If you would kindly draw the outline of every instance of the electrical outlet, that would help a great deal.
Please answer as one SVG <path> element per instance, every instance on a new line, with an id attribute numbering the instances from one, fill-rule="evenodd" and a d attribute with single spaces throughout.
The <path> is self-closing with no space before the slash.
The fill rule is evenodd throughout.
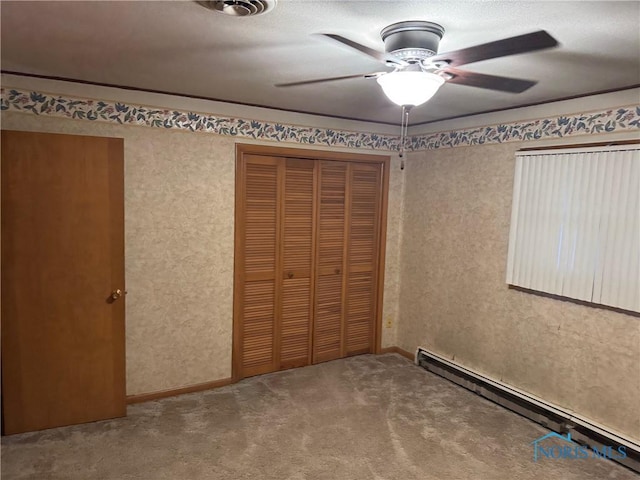
<path id="1" fill-rule="evenodd" d="M 386 318 L 385 327 L 388 328 L 392 328 L 393 320 L 391 316 L 389 316 Z"/>

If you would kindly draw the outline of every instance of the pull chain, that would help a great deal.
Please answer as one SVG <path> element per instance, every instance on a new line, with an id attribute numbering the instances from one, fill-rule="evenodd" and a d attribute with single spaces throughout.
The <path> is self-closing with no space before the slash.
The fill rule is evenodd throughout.
<path id="1" fill-rule="evenodd" d="M 408 125 L 409 113 L 412 107 L 411 105 L 402 105 L 401 122 L 401 131 L 399 151 L 399 156 L 401 160 L 401 164 L 400 166 L 403 171 L 404 168 L 404 160 L 405 142 L 408 130 Z"/>

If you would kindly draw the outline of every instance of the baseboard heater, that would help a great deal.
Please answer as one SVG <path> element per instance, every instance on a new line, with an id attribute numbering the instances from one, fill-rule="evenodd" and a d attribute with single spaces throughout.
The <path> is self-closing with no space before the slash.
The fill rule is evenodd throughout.
<path id="1" fill-rule="evenodd" d="M 449 380 L 487 399 L 519 414 L 549 429 L 562 434 L 570 433 L 573 441 L 590 449 L 596 448 L 601 451 L 608 446 L 612 446 L 614 450 L 619 446 L 624 446 L 626 450 L 626 458 L 613 460 L 629 468 L 640 473 L 640 444 L 574 413 L 547 402 L 539 398 L 462 366 L 422 347 L 418 347 L 415 356 L 415 363 L 429 371 Z"/>

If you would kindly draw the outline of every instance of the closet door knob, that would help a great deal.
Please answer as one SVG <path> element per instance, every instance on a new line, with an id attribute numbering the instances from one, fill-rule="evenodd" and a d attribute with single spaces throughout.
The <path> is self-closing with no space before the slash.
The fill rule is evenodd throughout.
<path id="1" fill-rule="evenodd" d="M 294 273 L 290 271 L 287 275 L 289 279 L 293 278 L 294 277 Z"/>
<path id="2" fill-rule="evenodd" d="M 335 269 L 335 274 L 338 275 L 341 273 L 341 270 L 338 268 Z"/>

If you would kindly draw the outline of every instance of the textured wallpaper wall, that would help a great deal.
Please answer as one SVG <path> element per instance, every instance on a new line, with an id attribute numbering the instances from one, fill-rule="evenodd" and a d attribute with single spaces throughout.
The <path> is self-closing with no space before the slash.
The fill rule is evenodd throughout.
<path id="1" fill-rule="evenodd" d="M 472 139 L 462 130 L 414 137 L 419 147 L 439 149 L 410 153 L 405 171 L 400 171 L 397 157 L 391 162 L 383 323 L 383 347 L 397 345 L 413 353 L 418 344 L 640 440 L 640 318 L 510 290 L 504 283 L 515 151 L 524 144 L 491 136 L 495 128 L 472 128 Z M 73 120 L 38 95 L 21 94 L 15 103 L 3 104 L 2 128 L 9 129 L 119 137 L 125 138 L 125 194 L 127 302 L 127 393 L 131 395 L 159 391 L 227 378 L 231 372 L 233 272 L 234 146 L 237 138 L 209 133 L 190 133 L 187 128 L 119 125 L 127 117 L 123 110 L 103 121 Z M 598 137 L 587 135 L 570 141 L 620 140 L 637 134 L 637 109 L 610 109 L 615 100 L 577 99 L 573 105 L 547 105 L 543 116 L 580 110 L 584 104 L 600 110 L 585 123 L 596 132 L 614 131 Z M 386 136 L 359 134 L 331 137 L 330 148 L 384 143 Z M 569 127 L 582 121 L 584 115 L 557 116 Z M 514 143 L 449 147 L 467 142 L 509 141 Z M 510 134 L 520 132 L 517 122 L 496 129 Z M 546 120 L 525 123 L 532 128 L 548 128 Z M 179 112 L 159 110 L 160 114 L 183 119 Z M 280 144 L 267 136 L 259 136 L 261 143 Z M 33 101 L 42 103 L 46 108 L 26 108 Z M 553 133 L 554 143 L 563 140 L 565 133 Z M 521 113 L 526 118 L 536 108 Z M 84 101 L 86 109 L 95 104 Z"/>
<path id="2" fill-rule="evenodd" d="M 515 158 L 515 151 L 524 144 L 509 144 L 452 148 L 412 153 L 406 169 L 401 275 L 400 322 L 397 337 L 399 346 L 412 352 L 419 344 L 446 357 L 590 418 L 636 439 L 640 439 L 640 318 L 625 314 L 524 293 L 506 288 L 505 277 Z"/>
<path id="3" fill-rule="evenodd" d="M 235 138 L 216 135 L 74 120 L 3 111 L 2 129 L 117 137 L 125 138 L 125 232 L 127 297 L 126 322 L 127 356 L 127 395 L 148 393 L 227 378 L 231 375 L 235 169 Z M 393 267 L 398 254 L 401 172 L 394 160 L 391 176 L 387 265 L 391 265 L 386 276 L 384 315 L 395 315 L 397 311 L 399 269 Z M 395 328 L 383 329 L 383 346 L 395 345 Z"/>

